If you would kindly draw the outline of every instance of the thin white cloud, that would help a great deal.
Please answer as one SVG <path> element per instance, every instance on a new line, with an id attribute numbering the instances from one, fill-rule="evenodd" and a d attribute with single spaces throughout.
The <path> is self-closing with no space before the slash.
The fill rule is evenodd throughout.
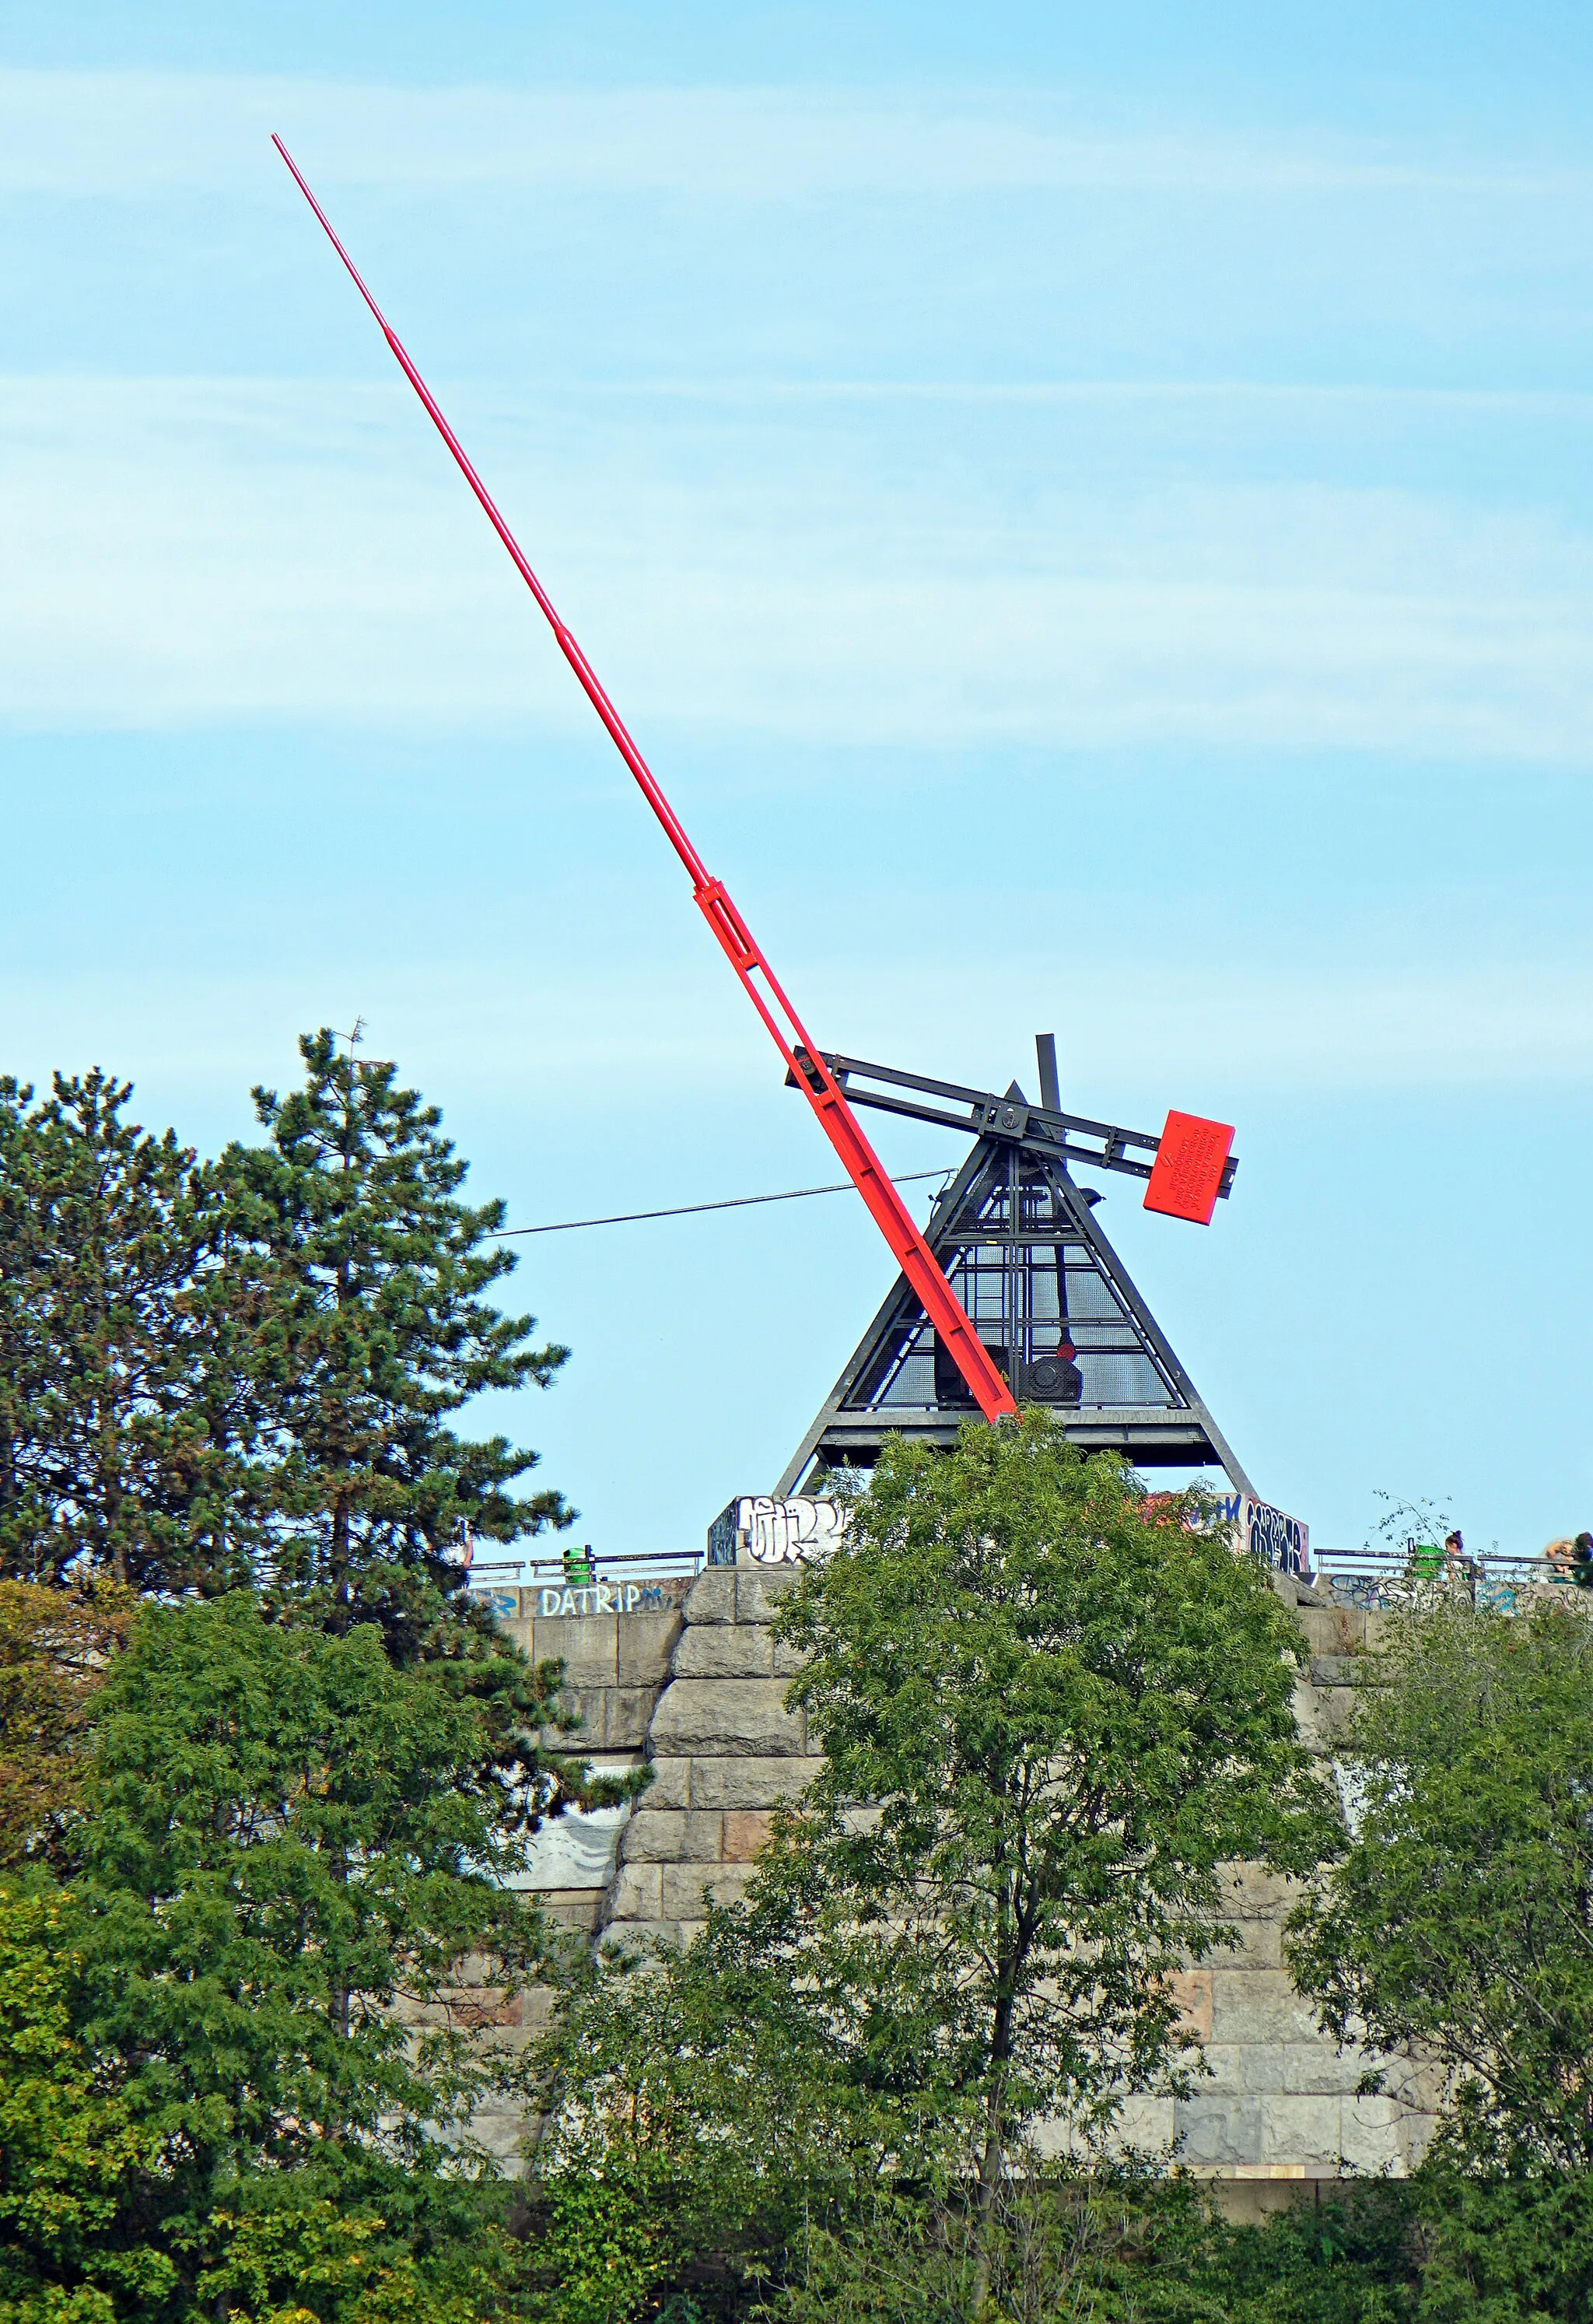
<path id="1" fill-rule="evenodd" d="M 434 186 L 493 183 L 786 198 L 869 189 L 922 195 L 1045 189 L 1181 190 L 1226 195 L 1414 188 L 1525 192 L 1585 201 L 1593 173 L 1413 154 L 1370 140 L 1307 134 L 1104 134 L 1060 92 L 979 91 L 961 99 L 923 91 L 862 97 L 834 89 L 688 88 L 544 91 L 482 87 L 411 88 L 285 78 L 0 70 L 0 189 L 132 199 L 168 187 L 264 188 L 280 169 L 265 141 L 277 129 L 319 183 Z"/>
<path id="2" fill-rule="evenodd" d="M 1267 931 L 1264 974 L 1248 956 L 1226 965 L 1144 936 L 1133 960 L 1096 972 L 989 943 L 964 957 L 944 944 L 930 962 L 884 952 L 811 958 L 789 928 L 772 926 L 779 967 L 818 1038 L 980 1084 L 1027 1079 L 1033 1058 L 1010 1049 L 1017 1025 L 1050 1019 L 1065 1026 L 1066 1078 L 1075 1102 L 1153 1130 L 1169 1102 L 1243 1119 L 1265 1098 L 1585 1085 L 1593 1073 L 1593 963 L 1574 936 L 1556 946 L 1496 944 L 1464 966 L 1418 967 L 1386 944 L 1349 962 L 1321 948 L 1291 964 L 1279 929 Z M 712 1105 L 786 1120 L 778 1059 L 699 930 L 683 890 L 668 941 L 612 970 L 589 961 L 576 973 L 521 952 L 467 953 L 413 964 L 365 957 L 193 975 L 133 964 L 112 982 L 63 970 L 7 980 L 8 1057 L 29 1070 L 101 1062 L 140 1077 L 186 1080 L 244 1101 L 239 1028 L 282 1045 L 291 1028 L 364 1014 L 377 1039 L 401 1039 L 404 1072 L 448 1088 L 456 1104 L 515 1089 L 517 1104 L 559 1105 L 571 1087 L 622 1086 L 635 1109 L 660 1119 Z M 935 993 L 933 1048 L 925 1050 L 925 991 Z M 876 1127 L 901 1150 L 920 1132 Z M 1026 994 L 1027 1015 L 1014 1019 L 1012 991 Z"/>
<path id="3" fill-rule="evenodd" d="M 833 428 L 714 425 L 710 445 L 682 406 L 486 405 L 477 395 L 460 421 L 562 608 L 638 725 L 870 744 L 1224 745 L 1250 753 L 1339 748 L 1580 767 L 1593 735 L 1593 542 L 1545 513 L 1405 489 L 1223 480 L 1050 483 L 1020 509 L 977 454 L 928 493 Z M 405 392 L 316 383 L 0 381 L 0 474 L 8 513 L 0 550 L 0 718 L 15 725 L 163 727 L 244 715 L 576 730 L 588 714 L 507 563 Z"/>

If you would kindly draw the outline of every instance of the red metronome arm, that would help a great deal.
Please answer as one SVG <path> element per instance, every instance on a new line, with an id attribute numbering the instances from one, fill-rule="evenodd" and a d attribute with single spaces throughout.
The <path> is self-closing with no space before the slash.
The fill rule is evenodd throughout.
<path id="1" fill-rule="evenodd" d="M 552 630 L 561 650 L 692 880 L 694 899 L 809 1103 L 987 1420 L 1017 1411 L 1015 1399 L 853 1114 L 842 1088 L 804 1026 L 723 884 L 710 873 L 570 631 L 566 628 L 411 359 L 387 322 L 280 136 L 273 143 L 334 246 L 400 364 Z"/>

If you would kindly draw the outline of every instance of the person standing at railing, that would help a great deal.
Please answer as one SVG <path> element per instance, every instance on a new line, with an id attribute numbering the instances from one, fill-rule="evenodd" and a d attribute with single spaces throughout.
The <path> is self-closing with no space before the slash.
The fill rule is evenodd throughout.
<path id="1" fill-rule="evenodd" d="M 1549 1570 L 1548 1578 L 1552 1583 L 1593 1591 L 1593 1533 L 1583 1531 L 1573 1536 L 1565 1536 L 1551 1542 L 1543 1554 Z"/>
<path id="2" fill-rule="evenodd" d="M 1444 1545 L 1445 1575 L 1450 1588 L 1463 1592 L 1475 1605 L 1479 1572 L 1478 1563 L 1465 1553 L 1463 1536 L 1457 1526 L 1446 1536 Z"/>
<path id="3" fill-rule="evenodd" d="M 1548 1569 L 1548 1579 L 1552 1584 L 1563 1585 L 1571 1582 L 1574 1563 L 1575 1543 L 1573 1537 L 1566 1536 L 1552 1541 L 1546 1545 L 1543 1554 Z"/>

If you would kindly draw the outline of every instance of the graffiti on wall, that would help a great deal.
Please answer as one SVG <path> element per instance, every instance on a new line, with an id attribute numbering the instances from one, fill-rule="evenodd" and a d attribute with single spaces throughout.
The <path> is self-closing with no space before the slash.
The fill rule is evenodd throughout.
<path id="1" fill-rule="evenodd" d="M 823 1560 L 840 1541 L 850 1517 L 850 1509 L 834 1501 L 803 1496 L 778 1499 L 769 1496 L 741 1496 L 730 1502 L 707 1531 L 709 1564 L 775 1563 Z"/>
<path id="2" fill-rule="evenodd" d="M 1268 1566 L 1303 1580 L 1310 1579 L 1309 1526 L 1273 1506 L 1236 1493 L 1219 1500 L 1216 1509 L 1220 1521 L 1232 1526 L 1236 1549 L 1252 1554 Z"/>
<path id="3" fill-rule="evenodd" d="M 498 1620 L 513 1621 L 535 1618 L 576 1618 L 674 1611 L 682 1605 L 694 1578 L 689 1575 L 670 1575 L 651 1580 L 620 1579 L 573 1586 L 560 1582 L 522 1588 L 498 1586 L 477 1589 L 473 1594 L 486 1601 Z"/>

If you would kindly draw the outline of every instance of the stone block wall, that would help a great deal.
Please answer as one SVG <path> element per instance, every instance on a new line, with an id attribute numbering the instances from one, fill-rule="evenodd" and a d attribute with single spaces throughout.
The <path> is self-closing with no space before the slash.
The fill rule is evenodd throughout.
<path id="1" fill-rule="evenodd" d="M 604 1609 L 595 1593 L 522 1591 L 499 1609 L 507 1629 L 534 1659 L 565 1662 L 567 1701 L 585 1722 L 565 1743 L 616 1773 L 648 1759 L 655 1780 L 632 1810 L 597 1833 L 547 1826 L 530 1881 L 557 1921 L 585 1934 L 689 1942 L 702 1924 L 709 1895 L 728 1901 L 742 1893 L 777 1803 L 800 1796 L 817 1763 L 803 1715 L 784 1702 L 796 1663 L 769 1629 L 796 1568 L 714 1567 L 668 1589 L 677 1603 Z M 1202 2044 L 1207 2070 L 1188 2099 L 1131 2099 L 1124 2110 L 1121 2135 L 1140 2149 L 1177 2151 L 1186 2164 L 1218 2181 L 1229 2209 L 1251 2211 L 1349 2173 L 1408 2171 L 1426 2145 L 1439 2094 L 1432 2070 L 1415 2065 L 1392 2074 L 1385 2096 L 1357 2097 L 1366 2059 L 1337 2052 L 1294 1987 L 1282 1957 L 1283 1923 L 1292 1901 L 1289 1886 L 1253 1866 L 1234 1867 L 1228 1879 L 1229 1915 L 1239 1930 L 1239 1946 L 1184 1974 L 1183 1995 L 1190 2033 Z M 1301 1731 L 1312 1748 L 1325 1753 L 1345 1724 L 1382 1619 L 1278 1576 L 1312 1652 L 1295 1697 Z M 546 2007 L 541 1995 L 470 1994 L 462 1997 L 509 2041 L 530 2039 Z M 506 2155 L 514 2151 L 520 2126 L 508 2120 L 477 2126 Z"/>
<path id="2" fill-rule="evenodd" d="M 658 1699 L 647 1741 L 655 1783 L 638 1803 L 622 1834 L 616 1877 L 606 1903 L 603 1929 L 616 1939 L 651 1935 L 686 1944 L 701 1925 L 708 1895 L 728 1902 L 740 1895 L 768 1833 L 772 1807 L 799 1795 L 814 1769 L 804 1715 L 784 1704 L 796 1661 L 771 1636 L 770 1624 L 780 1599 L 797 1579 L 797 1570 L 718 1567 L 702 1572 L 686 1599 L 682 1630 L 673 1652 L 670 1682 Z"/>
<path id="3" fill-rule="evenodd" d="M 1228 1877 L 1228 1913 L 1239 1932 L 1238 1947 L 1185 1974 L 1183 1991 L 1190 2033 L 1202 2043 L 1207 2070 L 1189 2099 L 1132 2099 L 1124 2111 L 1122 2137 L 1144 2150 L 1175 2149 L 1189 2166 L 1224 2183 L 1234 2209 L 1259 2208 L 1274 2198 L 1350 2173 L 1408 2171 L 1430 2139 L 1439 2089 L 1432 2070 L 1416 2066 L 1391 2074 L 1386 2096 L 1355 2095 L 1368 2061 L 1357 2052 L 1338 2052 L 1283 1966 L 1283 1923 L 1293 1900 L 1288 1884 L 1254 1866 L 1236 1866 Z M 769 1633 L 780 1598 L 796 1579 L 794 1568 L 709 1568 L 692 1586 L 646 1742 L 656 1781 L 627 1821 L 600 1923 L 604 1934 L 691 1941 L 710 1892 L 727 1901 L 742 1892 L 775 1803 L 798 1796 L 816 1762 L 802 1715 L 784 1707 L 793 1660 Z M 1296 1711 L 1305 1740 L 1325 1752 L 1346 1720 L 1380 1619 L 1277 1576 L 1312 1648 L 1310 1671 L 1297 1687 Z"/>

